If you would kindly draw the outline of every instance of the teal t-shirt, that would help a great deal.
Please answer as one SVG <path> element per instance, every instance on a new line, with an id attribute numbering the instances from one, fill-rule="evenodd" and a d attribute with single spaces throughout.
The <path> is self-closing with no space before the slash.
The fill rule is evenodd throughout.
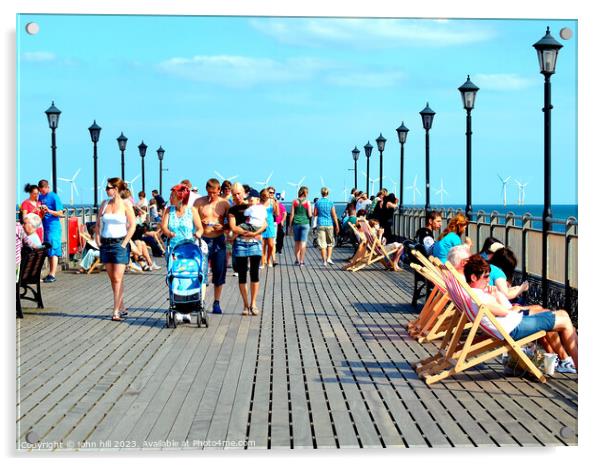
<path id="1" fill-rule="evenodd" d="M 507 277 L 505 273 L 498 267 L 496 265 L 490 264 L 490 279 L 489 284 L 493 286 L 495 286 L 495 281 L 500 278 L 507 280 Z"/>
<path id="2" fill-rule="evenodd" d="M 461 238 L 454 232 L 450 232 L 444 237 L 440 240 L 435 242 L 432 253 L 434 257 L 437 257 L 444 264 L 447 260 L 447 255 L 449 251 L 452 247 L 458 246 L 462 244 Z"/>

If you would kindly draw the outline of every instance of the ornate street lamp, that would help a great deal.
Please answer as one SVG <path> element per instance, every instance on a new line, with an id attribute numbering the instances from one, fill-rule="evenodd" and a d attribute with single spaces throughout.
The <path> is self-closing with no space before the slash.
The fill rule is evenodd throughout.
<path id="1" fill-rule="evenodd" d="M 471 120 L 471 111 L 473 110 L 477 93 L 479 89 L 475 84 L 470 81 L 470 76 L 468 75 L 465 83 L 458 88 L 461 94 L 463 104 L 467 114 L 466 119 L 466 206 L 465 210 L 467 218 L 470 220 L 472 211 L 471 196 L 471 154 L 472 150 L 471 141 L 472 137 Z"/>
<path id="2" fill-rule="evenodd" d="M 425 172 L 426 180 L 426 195 L 425 209 L 426 211 L 430 210 L 430 170 L 429 157 L 430 153 L 429 140 L 429 132 L 431 128 L 435 113 L 429 106 L 428 101 L 426 106 L 420 113 L 422 119 L 423 127 L 425 130 L 425 152 L 426 174 Z"/>
<path id="3" fill-rule="evenodd" d="M 146 152 L 148 146 L 142 141 L 140 145 L 138 145 L 139 153 L 141 158 L 142 178 L 142 191 L 145 192 L 145 162 L 144 164 Z"/>
<path id="4" fill-rule="evenodd" d="M 379 177 L 380 175 L 379 184 L 379 191 L 382 191 L 383 171 L 383 152 L 385 148 L 386 138 L 383 137 L 381 132 L 380 135 L 376 140 L 377 146 L 377 148 L 380 154 L 380 168 Z"/>
<path id="5" fill-rule="evenodd" d="M 547 27 L 545 36 L 533 45 L 537 52 L 540 68 L 540 73 L 544 75 L 544 106 L 543 110 L 544 114 L 544 204 L 542 228 L 542 284 L 543 306 L 547 308 L 548 302 L 547 259 L 547 238 L 550 227 L 550 219 L 552 218 L 551 201 L 551 112 L 552 108 L 551 99 L 551 75 L 555 73 L 556 62 L 559 50 L 564 47 L 551 36 L 549 27 Z"/>
<path id="6" fill-rule="evenodd" d="M 352 149 L 352 155 L 354 162 L 354 188 L 357 189 L 357 162 L 359 158 L 360 154 L 360 150 L 359 150 L 356 145 L 353 151 Z"/>
<path id="7" fill-rule="evenodd" d="M 51 139 L 52 161 L 52 186 L 53 192 L 57 193 L 57 181 L 56 158 L 56 137 L 55 132 L 58 127 L 59 119 L 61 112 L 54 104 L 53 100 L 51 105 L 45 112 L 47 116 L 49 127 L 51 130 Z"/>
<path id="8" fill-rule="evenodd" d="M 365 153 L 367 160 L 366 182 L 366 192 L 370 197 L 369 184 L 370 179 L 369 176 L 370 162 L 369 162 L 373 147 L 368 141 L 364 148 Z"/>
<path id="9" fill-rule="evenodd" d="M 94 209 L 96 210 L 98 207 L 98 197 L 97 174 L 97 143 L 99 140 L 99 136 L 102 128 L 98 125 L 97 125 L 95 119 L 93 123 L 89 128 L 88 127 L 93 145 L 93 165 L 94 187 Z"/>
<path id="10" fill-rule="evenodd" d="M 162 171 L 163 173 L 162 163 L 164 156 L 165 150 L 164 150 L 161 145 L 157 151 L 157 154 L 159 159 L 160 165 L 159 172 L 160 170 L 159 182 L 160 180 L 159 193 L 162 197 Z"/>
<path id="11" fill-rule="evenodd" d="M 121 132 L 121 134 L 117 139 L 119 149 L 121 152 L 121 179 L 125 181 L 125 166 L 124 153 L 126 149 L 127 142 L 128 138 L 124 136 L 123 132 Z"/>
<path id="12" fill-rule="evenodd" d="M 410 130 L 403 123 L 396 129 L 398 136 L 399 142 L 401 147 L 400 160 L 400 179 L 399 202 L 399 209 L 401 210 L 403 206 L 403 185 L 404 153 L 404 146 L 407 138 L 407 134 Z"/>

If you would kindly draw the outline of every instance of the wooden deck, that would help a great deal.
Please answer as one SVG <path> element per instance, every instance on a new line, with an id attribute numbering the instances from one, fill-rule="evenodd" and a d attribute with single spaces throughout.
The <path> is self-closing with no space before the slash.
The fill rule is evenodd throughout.
<path id="1" fill-rule="evenodd" d="M 222 298 L 223 315 L 210 315 L 209 329 L 184 324 L 175 330 L 164 328 L 167 293 L 164 272 L 126 275 L 126 303 L 131 313 L 123 324 L 110 321 L 111 288 L 105 273 L 90 276 L 61 273 L 56 283 L 42 286 L 46 310 L 24 308 L 25 319 L 17 322 L 17 418 L 17 448 L 21 450 L 192 449 L 506 446 L 576 445 L 577 441 L 577 377 L 557 374 L 545 384 L 505 377 L 499 361 L 482 365 L 429 388 L 417 377 L 410 364 L 432 353 L 434 346 L 419 344 L 407 336 L 404 325 L 417 312 L 410 305 L 413 277 L 409 272 L 393 273 L 377 267 L 352 274 L 336 267 L 322 268 L 317 250 L 309 247 L 306 268 L 293 267 L 292 249 L 287 246 L 277 267 L 261 270 L 260 316 L 244 318 L 236 278 L 229 274 Z M 335 250 L 335 263 L 340 264 L 350 249 Z M 212 303 L 210 287 L 207 303 Z"/>

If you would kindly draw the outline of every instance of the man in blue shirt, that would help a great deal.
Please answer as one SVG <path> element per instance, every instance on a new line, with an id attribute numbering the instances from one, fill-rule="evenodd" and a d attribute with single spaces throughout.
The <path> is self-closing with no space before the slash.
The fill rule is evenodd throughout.
<path id="1" fill-rule="evenodd" d="M 61 224 L 60 219 L 63 215 L 63 206 L 61 201 L 57 194 L 51 191 L 47 180 L 41 179 L 38 184 L 40 194 L 38 200 L 42 203 L 42 207 L 44 214 L 43 220 L 44 236 L 44 242 L 48 242 L 51 246 L 48 251 L 49 265 L 49 274 L 42 280 L 46 283 L 51 283 L 56 281 L 56 272 L 58 264 L 58 259 L 62 254 L 62 244 Z"/>
<path id="2" fill-rule="evenodd" d="M 339 227 L 335 209 L 333 202 L 328 199 L 329 190 L 325 186 L 321 190 L 322 198 L 315 202 L 314 209 L 314 216 L 317 220 L 318 237 L 317 240 L 320 250 L 324 266 L 328 266 L 328 264 L 334 264 L 331 258 L 335 240 L 335 234 L 339 234 Z"/>

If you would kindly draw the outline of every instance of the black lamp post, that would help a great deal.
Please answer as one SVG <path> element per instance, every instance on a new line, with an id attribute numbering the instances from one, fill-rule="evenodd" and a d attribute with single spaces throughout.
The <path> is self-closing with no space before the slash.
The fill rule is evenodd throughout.
<path id="1" fill-rule="evenodd" d="M 139 153 L 141 158 L 142 178 L 142 191 L 145 192 L 145 163 L 144 163 L 146 152 L 148 146 L 144 144 L 143 140 L 139 146 L 138 145 Z"/>
<path id="2" fill-rule="evenodd" d="M 558 53 L 562 46 L 551 36 L 549 27 L 547 27 L 545 36 L 533 45 L 537 52 L 540 68 L 540 73 L 544 75 L 544 108 L 542 109 L 544 113 L 544 204 L 542 228 L 542 287 L 543 303 L 544 309 L 548 304 L 547 260 L 547 238 L 550 227 L 550 219 L 552 218 L 551 201 L 551 112 L 552 108 L 551 99 L 551 75 L 555 73 L 556 64 Z"/>
<path id="3" fill-rule="evenodd" d="M 368 141 L 367 143 L 364 147 L 365 154 L 367 159 L 367 163 L 366 182 L 366 192 L 370 197 L 369 184 L 370 179 L 369 176 L 370 162 L 369 162 L 373 147 Z"/>
<path id="4" fill-rule="evenodd" d="M 475 84 L 470 81 L 470 76 L 468 75 L 465 83 L 457 89 L 461 92 L 463 104 L 467 114 L 466 119 L 466 206 L 465 210 L 467 218 L 470 220 L 472 210 L 471 197 L 471 154 L 472 150 L 471 143 L 472 132 L 471 125 L 471 111 L 473 110 L 477 92 L 479 89 Z"/>
<path id="5" fill-rule="evenodd" d="M 426 106 L 420 113 L 422 120 L 423 126 L 425 130 L 425 138 L 426 172 L 425 174 L 426 178 L 426 196 L 425 209 L 426 211 L 430 210 L 430 170 L 429 157 L 430 153 L 429 140 L 429 130 L 431 129 L 433 120 L 435 113 L 429 106 L 428 101 Z"/>
<path id="6" fill-rule="evenodd" d="M 157 154 L 159 159 L 160 165 L 159 181 L 160 183 L 159 189 L 159 193 L 162 197 L 162 171 L 163 173 L 162 163 L 165 151 L 162 147 L 161 145 L 157 151 Z"/>
<path id="7" fill-rule="evenodd" d="M 378 150 L 380 154 L 380 168 L 379 177 L 380 175 L 379 184 L 379 191 L 382 191 L 383 171 L 383 152 L 385 148 L 386 138 L 383 137 L 381 132 L 380 135 L 376 140 Z"/>
<path id="8" fill-rule="evenodd" d="M 127 142 L 128 138 L 124 136 L 123 132 L 121 132 L 121 135 L 117 138 L 118 146 L 121 152 L 121 179 L 125 181 L 125 168 L 124 153 L 126 149 Z"/>
<path id="9" fill-rule="evenodd" d="M 409 130 L 403 123 L 396 129 L 398 136 L 399 142 L 401 147 L 400 160 L 400 179 L 399 202 L 399 208 L 401 211 L 403 204 L 403 185 L 404 152 L 404 145 L 406 141 Z"/>
<path id="10" fill-rule="evenodd" d="M 54 104 L 53 100 L 51 105 L 45 112 L 47 116 L 49 126 L 51 130 L 51 138 L 52 160 L 52 186 L 53 192 L 57 193 L 57 184 L 56 155 L 56 137 L 55 132 L 58 127 L 59 117 L 61 112 Z"/>
<path id="11" fill-rule="evenodd" d="M 357 189 L 357 162 L 359 158 L 360 154 L 360 152 L 356 145 L 353 151 L 352 149 L 352 155 L 354 162 L 354 188 Z"/>
<path id="12" fill-rule="evenodd" d="M 97 141 L 98 143 L 100 133 L 102 128 L 98 125 L 97 125 L 95 119 L 93 123 L 88 129 L 90 133 L 91 139 L 93 143 L 93 165 L 94 187 L 94 208 L 97 209 L 98 207 L 98 197 L 97 174 Z"/>

